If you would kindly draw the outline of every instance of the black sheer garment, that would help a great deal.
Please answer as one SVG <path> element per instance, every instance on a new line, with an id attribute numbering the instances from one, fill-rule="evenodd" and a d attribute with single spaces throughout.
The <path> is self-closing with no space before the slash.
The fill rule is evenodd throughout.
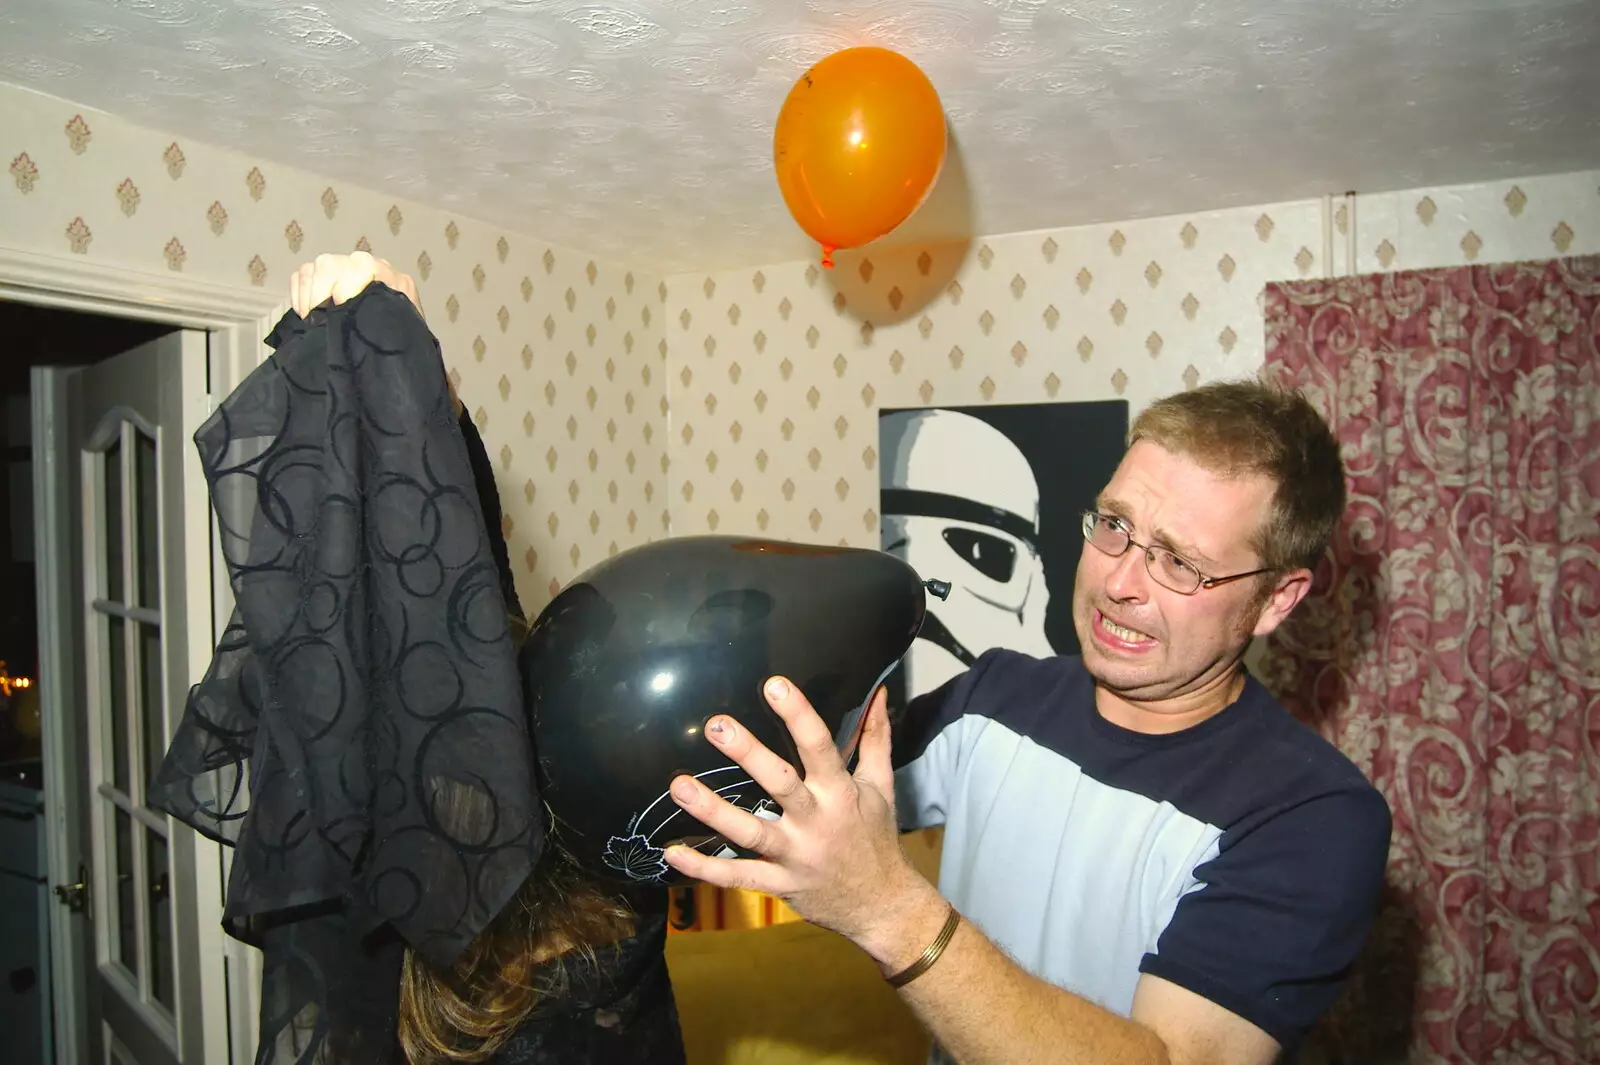
<path id="1" fill-rule="evenodd" d="M 267 341 L 275 350 L 195 433 L 236 605 L 207 673 L 195 687 L 147 801 L 233 849 L 223 926 L 265 954 L 257 1064 L 394 1065 L 402 1060 L 396 1033 L 399 969 L 406 946 L 441 969 L 450 965 L 524 883 L 544 853 L 546 824 L 518 678 L 512 617 L 520 618 L 488 456 L 470 419 L 454 417 L 436 341 L 405 297 L 377 283 L 343 305 L 286 315 Z M 598 969 L 571 965 L 570 995 L 544 1004 L 497 1060 L 503 1063 L 682 1061 L 676 1014 L 662 959 L 665 923 L 646 913 L 635 938 L 600 950 Z"/>

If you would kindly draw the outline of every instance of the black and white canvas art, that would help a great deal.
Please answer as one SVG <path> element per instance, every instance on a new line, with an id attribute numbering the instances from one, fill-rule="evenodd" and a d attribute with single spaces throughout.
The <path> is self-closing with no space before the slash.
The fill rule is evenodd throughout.
<path id="1" fill-rule="evenodd" d="M 890 682 L 891 707 L 939 686 L 992 647 L 1004 647 L 1039 656 L 1077 653 L 1078 645 L 1070 613 L 1074 573 L 1083 547 L 1081 516 L 1110 479 L 1124 451 L 1129 418 L 1126 400 L 883 410 L 879 417 L 881 547 L 905 559 L 923 577 L 948 581 L 953 587 L 946 601 L 932 600 L 921 634 Z"/>

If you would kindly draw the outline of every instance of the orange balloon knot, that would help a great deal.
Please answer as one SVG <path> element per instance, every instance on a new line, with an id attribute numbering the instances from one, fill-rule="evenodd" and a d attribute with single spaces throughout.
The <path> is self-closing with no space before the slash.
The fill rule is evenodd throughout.
<path id="1" fill-rule="evenodd" d="M 824 245 L 821 261 L 822 266 L 826 269 L 834 269 L 833 253 L 835 249 L 833 247 Z"/>

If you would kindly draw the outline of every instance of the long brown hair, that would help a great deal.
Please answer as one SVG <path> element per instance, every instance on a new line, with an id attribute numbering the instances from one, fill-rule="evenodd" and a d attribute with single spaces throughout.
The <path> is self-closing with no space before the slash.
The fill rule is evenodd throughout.
<path id="1" fill-rule="evenodd" d="M 621 898 L 611 896 L 580 870 L 553 838 L 540 862 L 516 897 L 446 972 L 436 968 L 407 947 L 400 982 L 398 1034 L 407 1061 L 414 1065 L 481 1062 L 494 1055 L 544 1000 L 564 994 L 568 981 L 568 966 L 577 959 L 594 964 L 596 948 L 628 937 L 634 930 L 633 912 Z"/>

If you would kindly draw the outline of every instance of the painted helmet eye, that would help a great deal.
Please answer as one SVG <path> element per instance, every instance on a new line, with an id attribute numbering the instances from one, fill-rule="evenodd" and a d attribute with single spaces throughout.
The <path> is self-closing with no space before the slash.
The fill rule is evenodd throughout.
<path id="1" fill-rule="evenodd" d="M 942 531 L 943 538 L 955 553 L 989 579 L 1002 583 L 1009 582 L 1014 572 L 1016 563 L 1016 547 L 1013 542 L 994 535 L 963 527 L 950 527 Z"/>

